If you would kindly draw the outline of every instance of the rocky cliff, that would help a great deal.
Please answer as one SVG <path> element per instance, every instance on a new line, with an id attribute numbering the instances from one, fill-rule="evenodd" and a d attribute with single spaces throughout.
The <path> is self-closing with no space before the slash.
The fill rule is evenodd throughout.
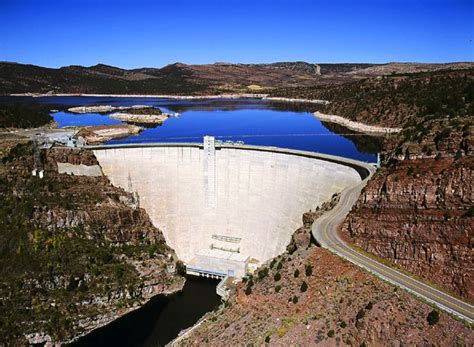
<path id="1" fill-rule="evenodd" d="M 474 164 L 473 150 L 474 146 L 474 125 L 472 119 L 472 96 L 465 95 L 461 103 L 449 113 L 457 116 L 448 115 L 444 105 L 438 114 L 412 116 L 403 132 L 386 140 L 383 166 L 368 184 L 343 225 L 343 231 L 353 243 L 371 253 L 388 260 L 402 268 L 471 301 L 474 299 L 474 212 L 473 208 Z"/>
<path id="2" fill-rule="evenodd" d="M 474 215 L 472 203 L 474 199 L 473 183 L 474 173 L 474 158 L 472 157 L 452 158 L 404 160 L 389 168 L 384 168 L 370 181 L 344 224 L 343 230 L 349 237 L 351 241 L 365 250 L 390 261 L 404 269 L 448 289 L 453 292 L 470 300 L 474 299 Z"/>
<path id="3" fill-rule="evenodd" d="M 92 153 L 81 150 L 59 149 L 42 150 L 40 156 L 45 169 L 45 178 L 31 176 L 33 165 L 33 152 L 31 144 L 23 144 L 12 148 L 2 159 L 0 172 L 0 341 L 10 344 L 18 344 L 69 341 L 107 323 L 125 313 L 138 307 L 155 294 L 172 292 L 182 287 L 183 278 L 167 270 L 175 268 L 176 262 L 173 250 L 168 247 L 160 230 L 153 227 L 146 212 L 132 203 L 133 197 L 122 189 L 112 186 L 106 177 L 71 176 L 57 173 L 57 162 L 74 164 L 93 165 L 97 163 Z"/>

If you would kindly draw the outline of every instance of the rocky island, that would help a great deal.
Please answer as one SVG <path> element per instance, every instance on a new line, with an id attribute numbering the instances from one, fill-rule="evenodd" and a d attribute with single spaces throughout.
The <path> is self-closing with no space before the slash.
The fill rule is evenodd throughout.
<path id="1" fill-rule="evenodd" d="M 139 134 L 144 128 L 136 125 L 122 124 L 115 125 L 107 125 L 82 127 L 76 135 L 77 139 L 81 136 L 85 139 L 87 144 L 95 144 L 100 143 L 114 139 L 128 137 L 126 136 Z"/>
<path id="2" fill-rule="evenodd" d="M 151 107 L 149 108 L 138 108 L 130 109 L 124 112 L 114 113 L 110 115 L 110 117 L 119 120 L 123 121 L 127 123 L 137 124 L 146 126 L 149 125 L 160 125 L 166 121 L 169 117 L 173 116 L 177 116 L 177 114 L 172 115 L 170 114 L 164 113 L 158 108 Z"/>
<path id="3" fill-rule="evenodd" d="M 151 108 L 151 106 L 144 105 L 124 106 L 99 105 L 93 105 L 91 106 L 81 106 L 69 108 L 68 107 L 67 111 L 73 113 L 77 113 L 81 114 L 86 113 L 108 113 L 113 111 L 134 110 L 140 110 L 144 109 Z"/>

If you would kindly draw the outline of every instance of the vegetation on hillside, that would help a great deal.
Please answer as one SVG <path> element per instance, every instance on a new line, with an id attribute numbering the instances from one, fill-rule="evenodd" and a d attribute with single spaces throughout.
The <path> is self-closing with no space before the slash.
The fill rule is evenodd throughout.
<path id="1" fill-rule="evenodd" d="M 341 85 L 276 89 L 270 92 L 272 96 L 291 97 L 329 100 L 330 104 L 317 107 L 322 113 L 335 114 L 368 124 L 393 127 L 405 127 L 421 120 L 417 119 L 422 116 L 425 120 L 449 116 L 450 118 L 470 116 L 474 115 L 473 97 L 474 93 L 474 69 L 469 70 L 429 72 L 401 75 L 395 75 L 366 79 Z"/>
<path id="2" fill-rule="evenodd" d="M 43 107 L 39 107 L 20 105 L 2 105 L 0 108 L 0 128 L 27 128 L 38 127 L 47 124 L 53 120 L 48 111 Z"/>
<path id="3" fill-rule="evenodd" d="M 105 177 L 77 177 L 57 174 L 47 165 L 45 179 L 31 176 L 33 164 L 32 145 L 27 143 L 15 147 L 1 159 L 0 172 L 0 341 L 24 345 L 26 334 L 39 332 L 49 336 L 55 341 L 67 340 L 84 332 L 85 326 L 78 326 L 79 321 L 89 318 L 93 320 L 102 315 L 115 315 L 120 308 L 126 308 L 143 302 L 142 290 L 147 284 L 147 277 L 142 275 L 140 268 L 153 267 L 153 272 L 160 276 L 159 285 L 166 287 L 173 282 L 173 275 L 166 274 L 165 266 L 170 252 L 158 230 L 154 229 L 143 210 L 132 210 L 122 202 L 127 193 L 110 185 Z"/>

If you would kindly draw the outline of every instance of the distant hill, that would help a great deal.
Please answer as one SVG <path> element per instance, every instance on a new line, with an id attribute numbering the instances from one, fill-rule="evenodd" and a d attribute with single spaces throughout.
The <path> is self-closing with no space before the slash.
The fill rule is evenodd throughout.
<path id="1" fill-rule="evenodd" d="M 266 64 L 245 64 L 221 63 L 198 65 L 190 65 L 179 63 L 171 64 L 161 68 L 123 69 L 102 64 L 86 67 L 73 65 L 56 69 L 30 65 L 6 62 L 0 62 L 0 94 L 4 95 L 14 93 L 91 93 L 114 94 L 193 94 L 235 92 L 254 92 L 279 87 L 315 86 L 329 84 L 338 84 L 353 80 L 354 78 L 384 75 L 395 73 L 404 73 L 445 69 L 464 69 L 468 67 L 474 67 L 474 63 L 425 64 L 413 63 L 365 64 L 313 64 L 305 62 L 282 62 Z"/>

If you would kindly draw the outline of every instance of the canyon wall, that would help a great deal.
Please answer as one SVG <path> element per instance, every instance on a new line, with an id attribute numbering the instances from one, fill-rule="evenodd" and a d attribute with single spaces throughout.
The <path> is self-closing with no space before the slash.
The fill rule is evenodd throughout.
<path id="1" fill-rule="evenodd" d="M 405 160 L 392 167 L 384 168 L 369 182 L 343 226 L 343 230 L 352 242 L 369 252 L 388 260 L 413 273 L 439 285 L 470 300 L 474 299 L 474 255 L 473 251 L 474 235 L 472 203 L 474 199 L 473 190 L 473 175 L 474 160 L 471 155 L 456 160 L 452 157 L 433 159 Z"/>

